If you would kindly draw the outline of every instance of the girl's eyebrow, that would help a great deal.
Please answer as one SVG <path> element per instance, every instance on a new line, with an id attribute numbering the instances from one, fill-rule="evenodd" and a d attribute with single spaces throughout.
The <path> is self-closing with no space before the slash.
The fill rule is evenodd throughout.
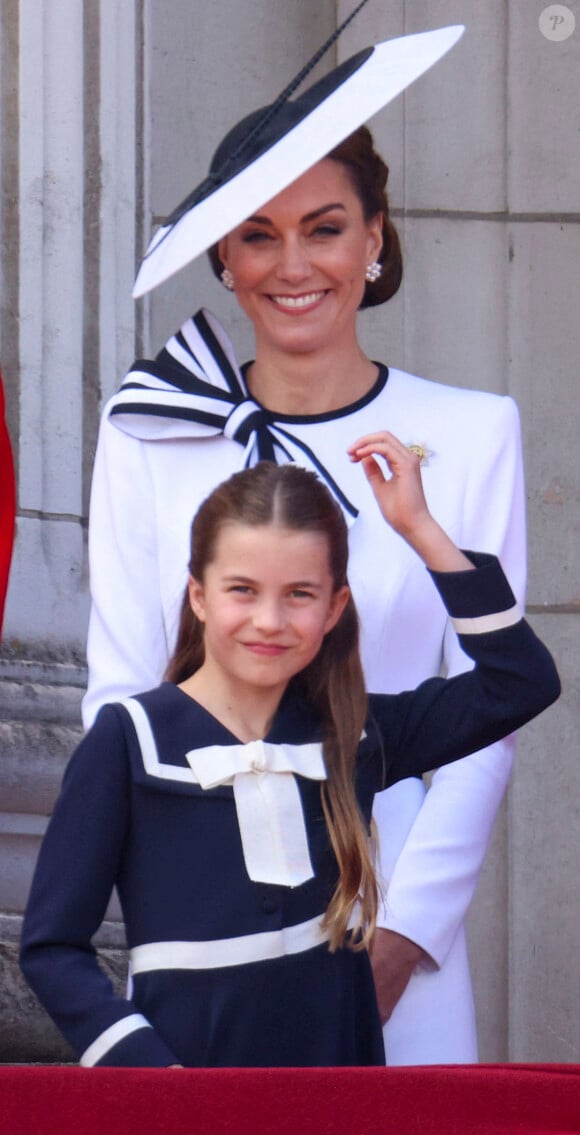
<path id="1" fill-rule="evenodd" d="M 345 211 L 345 206 L 339 202 L 324 205 L 301 217 L 300 223 L 308 223 L 318 218 L 325 213 L 338 209 Z M 252 223 L 272 226 L 273 222 L 266 215 L 252 215 L 246 219 L 246 223 Z"/>
<path id="2" fill-rule="evenodd" d="M 289 582 L 288 586 L 295 589 L 308 589 L 318 591 L 323 590 L 320 584 L 308 580 L 298 581 Z"/>
<path id="3" fill-rule="evenodd" d="M 309 580 L 299 580 L 295 581 L 288 581 L 284 586 L 295 589 L 302 588 L 307 588 L 318 591 L 322 590 L 322 585 Z M 222 577 L 224 583 L 236 582 L 255 586 L 257 582 L 254 578 L 234 574 Z"/>
<path id="4" fill-rule="evenodd" d="M 247 577 L 240 574 L 234 574 L 222 577 L 224 582 L 239 582 L 251 584 L 254 584 L 256 581 L 250 577 Z"/>

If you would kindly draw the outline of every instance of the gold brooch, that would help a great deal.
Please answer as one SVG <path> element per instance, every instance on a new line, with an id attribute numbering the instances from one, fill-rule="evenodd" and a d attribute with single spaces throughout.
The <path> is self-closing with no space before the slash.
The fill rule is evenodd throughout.
<path id="1" fill-rule="evenodd" d="M 429 458 L 434 456 L 433 451 L 430 451 L 425 443 L 413 443 L 407 445 L 408 450 L 416 455 L 419 459 L 421 467 L 429 464 Z"/>

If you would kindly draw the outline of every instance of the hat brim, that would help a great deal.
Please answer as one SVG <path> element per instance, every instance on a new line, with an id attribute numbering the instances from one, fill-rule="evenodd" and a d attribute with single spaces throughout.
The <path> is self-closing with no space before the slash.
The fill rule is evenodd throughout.
<path id="1" fill-rule="evenodd" d="M 163 282 L 217 242 L 303 174 L 437 62 L 458 40 L 465 30 L 463 25 L 454 25 L 433 31 L 405 36 L 378 44 L 363 64 L 292 129 L 232 178 L 191 208 L 173 225 L 160 227 L 153 237 L 139 271 L 133 291 L 133 298 L 139 298 Z"/>

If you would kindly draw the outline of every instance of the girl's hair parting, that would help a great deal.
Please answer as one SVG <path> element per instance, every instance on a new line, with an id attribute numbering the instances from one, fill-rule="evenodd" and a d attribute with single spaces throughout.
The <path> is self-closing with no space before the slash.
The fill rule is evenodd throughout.
<path id="1" fill-rule="evenodd" d="M 323 750 L 328 780 L 321 785 L 322 804 L 339 870 L 339 880 L 324 917 L 331 951 L 346 944 L 357 950 L 367 947 L 375 930 L 377 907 L 377 886 L 367 828 L 359 810 L 355 793 L 355 770 L 356 756 L 367 712 L 367 701 L 358 645 L 358 617 L 351 595 L 337 625 L 326 635 L 316 658 L 290 681 L 302 698 L 320 714 L 323 725 Z M 223 527 L 233 523 L 254 526 L 276 525 L 287 530 L 320 532 L 327 537 L 330 569 L 335 591 L 347 584 L 348 541 L 346 525 L 339 506 L 315 474 L 292 464 L 280 465 L 262 461 L 251 470 L 244 470 L 217 487 L 202 504 L 192 523 L 190 571 L 192 578 L 203 583 L 205 570 L 215 556 L 217 540 Z M 187 589 L 183 600 L 176 647 L 164 677 L 176 684 L 184 681 L 204 663 L 203 625 L 192 612 Z"/>

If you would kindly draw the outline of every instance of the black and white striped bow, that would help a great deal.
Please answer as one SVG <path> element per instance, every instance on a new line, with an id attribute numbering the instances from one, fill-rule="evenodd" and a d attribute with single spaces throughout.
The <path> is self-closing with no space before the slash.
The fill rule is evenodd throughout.
<path id="1" fill-rule="evenodd" d="M 166 345 L 154 361 L 138 360 L 128 373 L 119 391 L 109 402 L 109 414 L 114 424 L 124 431 L 143 440 L 158 440 L 182 437 L 209 437 L 222 434 L 244 448 L 242 467 L 250 467 L 262 459 L 281 464 L 292 461 L 314 470 L 326 484 L 343 509 L 347 522 L 352 524 L 359 510 L 351 503 L 310 447 L 278 423 L 275 415 L 252 400 L 236 361 L 231 344 L 216 318 L 205 308 L 188 320 Z"/>

